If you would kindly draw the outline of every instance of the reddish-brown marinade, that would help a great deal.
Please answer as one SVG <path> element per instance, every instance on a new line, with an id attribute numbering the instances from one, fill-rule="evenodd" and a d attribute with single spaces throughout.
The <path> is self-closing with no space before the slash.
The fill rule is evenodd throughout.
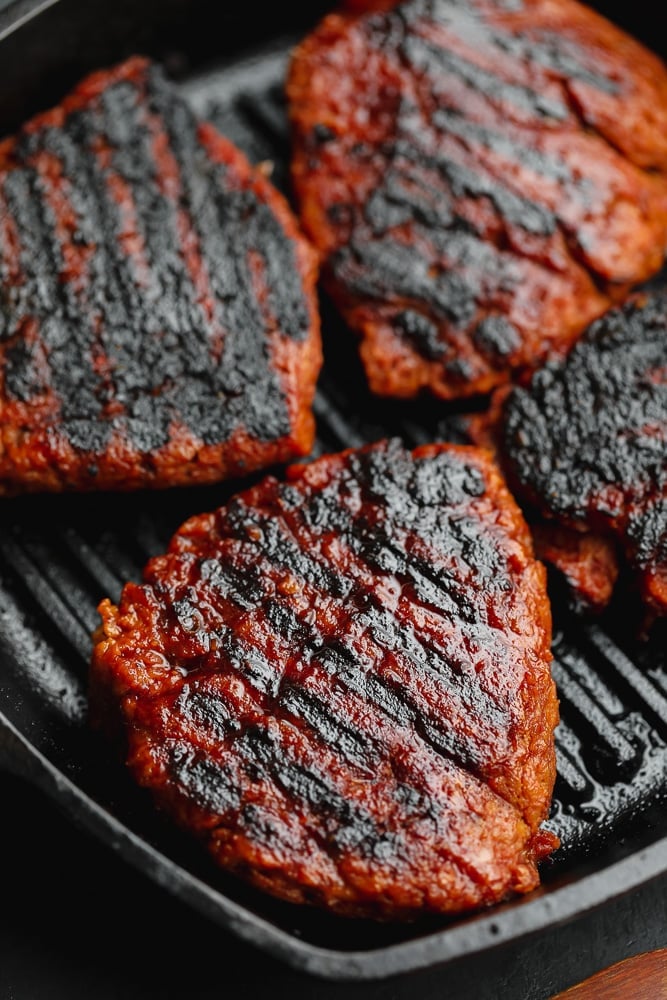
<path id="1" fill-rule="evenodd" d="M 650 617 L 667 614 L 667 294 L 663 291 L 635 297 L 623 307 L 611 311 L 590 328 L 564 361 L 550 361 L 525 386 L 515 388 L 501 405 L 500 452 L 509 481 L 517 496 L 529 502 L 554 524 L 600 536 L 590 545 L 599 553 L 597 603 L 610 596 L 615 580 L 614 563 L 616 550 L 629 568 Z M 553 561 L 567 572 L 568 548 L 573 552 L 571 529 L 563 534 L 561 543 L 552 528 L 546 541 Z M 574 586 L 579 586 L 571 565 L 569 575 Z"/>
<path id="2" fill-rule="evenodd" d="M 154 487 L 213 481 L 309 453 L 315 431 L 311 406 L 321 355 L 315 288 L 317 264 L 284 199 L 233 145 L 208 125 L 199 123 L 157 68 L 136 57 L 115 68 L 89 76 L 57 108 L 36 117 L 0 148 L 0 493 L 41 490 Z"/>
<path id="3" fill-rule="evenodd" d="M 411 0 L 395 3 L 355 1 L 326 18 L 296 50 L 287 84 L 294 135 L 293 177 L 304 227 L 321 254 L 327 286 L 351 327 L 361 335 L 360 351 L 372 390 L 383 395 L 412 396 L 425 387 L 443 399 L 486 392 L 509 379 L 515 370 L 536 367 L 550 351 L 565 351 L 589 323 L 661 266 L 667 244 L 667 72 L 659 59 L 595 12 L 571 0 Z"/>
<path id="4" fill-rule="evenodd" d="M 166 554 L 148 563 L 142 584 L 126 584 L 118 607 L 103 601 L 92 667 L 92 705 L 97 725 L 126 734 L 131 772 L 175 820 L 201 838 L 220 865 L 284 900 L 316 904 L 341 914 L 400 920 L 431 912 L 451 913 L 476 908 L 534 888 L 539 881 L 536 863 L 556 846 L 555 836 L 540 827 L 548 813 L 555 775 L 554 732 L 559 710 L 550 671 L 551 620 L 543 566 L 534 559 L 528 530 L 487 451 L 434 444 L 410 452 L 394 440 L 291 468 L 284 483 L 270 477 L 213 513 L 192 518 L 175 535 Z"/>
<path id="5" fill-rule="evenodd" d="M 535 519 L 531 524 L 536 556 L 548 565 L 558 570 L 565 582 L 570 606 L 578 612 L 596 614 L 603 611 L 611 600 L 619 573 L 618 555 L 613 539 L 587 531 L 578 531 L 553 522 Z"/>

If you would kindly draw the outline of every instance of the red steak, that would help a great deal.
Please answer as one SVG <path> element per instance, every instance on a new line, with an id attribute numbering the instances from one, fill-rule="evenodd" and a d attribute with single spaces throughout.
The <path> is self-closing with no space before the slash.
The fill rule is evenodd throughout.
<path id="1" fill-rule="evenodd" d="M 650 615 L 667 615 L 667 294 L 663 291 L 634 298 L 623 307 L 610 312 L 590 328 L 564 361 L 553 361 L 534 374 L 528 386 L 515 388 L 502 407 L 501 451 L 508 477 L 517 495 L 532 504 L 552 524 L 599 537 L 587 547 L 597 552 L 595 572 L 601 584 L 593 603 L 599 605 L 610 598 L 615 580 L 614 553 L 617 549 L 631 570 Z M 590 590 L 591 578 L 586 570 L 574 570 L 577 549 L 585 560 L 584 542 L 574 545 L 572 530 L 558 534 L 551 526 L 545 539 L 552 560 L 565 571 L 575 589 Z"/>
<path id="2" fill-rule="evenodd" d="M 315 287 L 317 264 L 283 198 L 234 146 L 196 118 L 155 67 L 137 58 L 85 79 L 60 106 L 31 120 L 16 137 L 0 145 L 0 493 L 41 490 L 153 487 L 212 481 L 309 453 L 315 429 L 310 408 L 321 357 Z"/>
<path id="3" fill-rule="evenodd" d="M 534 559 L 528 528 L 486 451 L 432 444 L 411 453 L 395 441 L 327 457 L 289 470 L 286 483 L 269 478 L 211 514 L 194 517 L 177 532 L 166 555 L 150 560 L 141 585 L 126 584 L 118 608 L 105 600 L 92 666 L 92 701 L 97 724 L 126 733 L 129 767 L 162 808 L 201 839 L 220 865 L 285 900 L 318 904 L 338 913 L 388 919 L 477 908 L 538 885 L 537 861 L 552 850 L 557 840 L 540 826 L 548 812 L 555 776 L 554 731 L 559 712 L 550 670 L 551 621 L 543 566 Z"/>
<path id="4" fill-rule="evenodd" d="M 515 370 L 535 367 L 552 351 L 564 352 L 587 326 L 636 283 L 660 269 L 667 244 L 667 71 L 657 57 L 591 10 L 571 0 L 408 0 L 400 3 L 357 1 L 329 17 L 296 49 L 287 86 L 294 134 L 293 178 L 304 227 L 321 254 L 327 287 L 351 327 L 361 335 L 361 354 L 373 392 L 410 397 L 425 387 L 443 399 L 481 393 L 507 381 Z"/>

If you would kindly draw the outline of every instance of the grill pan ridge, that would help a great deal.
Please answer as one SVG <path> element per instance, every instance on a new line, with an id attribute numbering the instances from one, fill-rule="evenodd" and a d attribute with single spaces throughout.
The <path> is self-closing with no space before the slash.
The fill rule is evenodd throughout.
<path id="1" fill-rule="evenodd" d="M 647 645 L 639 645 L 624 624 L 622 606 L 598 624 L 583 624 L 555 601 L 554 675 L 560 695 L 562 722 L 557 733 L 558 776 L 550 825 L 562 838 L 562 847 L 543 869 L 543 887 L 530 896 L 457 921 L 430 920 L 403 927 L 340 920 L 271 900 L 218 871 L 197 847 L 156 814 L 143 793 L 136 789 L 112 753 L 87 729 L 86 676 L 99 599 L 118 598 L 123 581 L 138 578 L 145 560 L 164 549 L 171 534 L 189 515 L 220 506 L 239 485 L 227 485 L 154 494 L 38 497 L 4 501 L 0 541 L 0 762 L 32 780 L 80 822 L 164 886 L 224 926 L 304 971 L 336 979 L 364 980 L 439 964 L 557 924 L 667 871 L 667 634 L 659 627 Z M 287 191 L 288 134 L 282 84 L 290 46 L 308 27 L 204 71 L 183 75 L 182 91 L 198 112 L 210 118 L 256 162 L 271 161 L 275 184 Z M 457 420 L 453 408 L 425 401 L 406 403 L 374 399 L 368 393 L 353 341 L 327 302 L 323 302 L 325 366 L 314 405 L 319 426 L 316 455 L 398 434 L 410 447 L 440 439 L 457 440 Z M 0 12 L 0 38 L 45 4 L 22 2 Z M 172 52 L 172 65 L 183 70 L 184 60 Z M 126 54 L 121 47 L 106 62 Z"/>

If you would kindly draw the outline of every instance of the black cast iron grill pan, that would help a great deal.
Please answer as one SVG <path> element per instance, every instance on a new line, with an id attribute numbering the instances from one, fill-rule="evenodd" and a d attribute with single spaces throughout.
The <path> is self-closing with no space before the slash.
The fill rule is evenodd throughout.
<path id="1" fill-rule="evenodd" d="M 190 515 L 220 506 L 240 485 L 123 496 L 40 496 L 3 501 L 0 529 L 0 761 L 50 794 L 69 814 L 163 886 L 223 926 L 304 971 L 335 979 L 366 980 L 461 960 L 527 934 L 547 934 L 560 922 L 586 912 L 667 871 L 667 631 L 658 630 L 647 645 L 638 644 L 621 605 L 596 625 L 582 625 L 554 596 L 555 638 L 554 674 L 561 702 L 562 722 L 557 734 L 558 773 L 551 824 L 563 846 L 543 870 L 543 887 L 531 896 L 458 920 L 431 919 L 403 927 L 345 920 L 272 900 L 219 871 L 198 847 L 159 816 L 105 745 L 89 731 L 86 719 L 86 678 L 98 603 L 104 595 L 116 599 L 125 580 L 139 578 L 145 560 L 163 550 L 173 531 Z M 256 161 L 273 161 L 275 183 L 287 189 L 288 136 L 282 88 L 288 49 L 309 27 L 262 8 L 229 17 L 228 31 L 205 31 L 214 4 L 169 1 L 158 6 L 151 2 L 118 4 L 104 22 L 104 38 L 98 36 L 102 4 L 75 0 L 27 3 L 23 0 L 0 9 L 0 133 L 10 132 L 26 115 L 56 102 L 83 73 L 140 50 L 159 58 L 179 77 L 184 95 Z M 456 437 L 456 413 L 440 403 L 379 401 L 368 393 L 352 339 L 325 300 L 323 310 L 326 363 L 316 398 L 319 454 L 397 434 L 409 445 Z"/>

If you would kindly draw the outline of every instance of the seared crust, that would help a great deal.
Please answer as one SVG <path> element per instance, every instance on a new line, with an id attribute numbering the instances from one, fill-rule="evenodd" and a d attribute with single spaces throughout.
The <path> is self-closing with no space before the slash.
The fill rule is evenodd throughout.
<path id="1" fill-rule="evenodd" d="M 203 839 L 219 864 L 283 899 L 323 906 L 338 913 L 397 920 L 428 912 L 456 912 L 484 905 L 538 885 L 536 862 L 557 844 L 540 825 L 547 815 L 555 778 L 554 733 L 558 711 L 550 669 L 551 620 L 542 565 L 534 560 L 527 527 L 487 452 L 434 444 L 409 453 L 395 441 L 320 459 L 309 466 L 291 468 L 285 484 L 269 478 L 212 514 L 190 519 L 173 538 L 167 554 L 148 563 L 143 585 L 127 584 L 117 609 L 105 600 L 92 665 L 92 700 L 99 725 L 119 717 L 127 733 L 131 771 L 177 821 Z"/>
<path id="2" fill-rule="evenodd" d="M 468 0 L 407 0 L 401 3 L 353 1 L 345 11 L 328 16 L 295 52 L 287 85 L 294 133 L 293 177 L 304 227 L 321 253 L 327 286 L 351 327 L 361 335 L 361 354 L 372 390 L 383 395 L 412 396 L 425 387 L 444 399 L 484 392 L 508 380 L 515 369 L 537 366 L 549 352 L 565 351 L 584 328 L 637 283 L 659 270 L 667 244 L 667 70 L 657 58 L 603 18 L 572 0 Z"/>
<path id="3" fill-rule="evenodd" d="M 644 295 L 607 314 L 590 328 L 565 361 L 550 363 L 535 374 L 527 388 L 515 388 L 505 404 L 502 448 L 506 469 L 517 494 L 532 502 L 544 515 L 581 531 L 588 530 L 616 541 L 634 571 L 643 599 L 654 614 L 667 614 L 667 294 Z"/>
<path id="4" fill-rule="evenodd" d="M 61 105 L 29 122 L 18 136 L 0 145 L 0 493 L 41 490 L 156 487 L 213 481 L 309 453 L 315 435 L 311 406 L 321 355 L 315 288 L 317 264 L 284 199 L 236 148 L 207 124 L 200 124 L 154 66 L 139 57 L 85 79 Z"/>

